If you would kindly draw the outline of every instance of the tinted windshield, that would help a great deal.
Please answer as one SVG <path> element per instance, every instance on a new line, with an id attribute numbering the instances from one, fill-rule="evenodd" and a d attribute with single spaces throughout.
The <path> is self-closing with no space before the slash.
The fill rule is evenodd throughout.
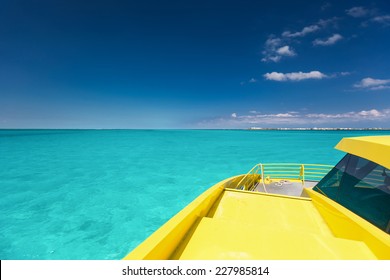
<path id="1" fill-rule="evenodd" d="M 373 162 L 367 160 L 350 154 L 347 154 L 318 184 L 314 189 L 319 192 L 324 194 L 388 233 L 390 232 L 390 171 L 386 168 Z"/>

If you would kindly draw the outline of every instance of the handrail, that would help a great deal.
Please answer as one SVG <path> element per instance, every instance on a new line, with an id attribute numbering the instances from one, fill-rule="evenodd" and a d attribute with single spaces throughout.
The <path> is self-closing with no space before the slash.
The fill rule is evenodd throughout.
<path id="1" fill-rule="evenodd" d="M 313 181 L 318 181 L 324 177 L 333 167 L 332 165 L 314 164 L 309 164 L 287 163 L 271 163 L 262 165 L 266 168 L 264 172 L 265 176 L 269 176 L 275 178 L 281 178 L 286 177 L 286 179 L 290 178 L 291 179 Z"/>
<path id="2" fill-rule="evenodd" d="M 236 188 L 244 190 L 251 190 L 255 188 L 257 184 L 261 182 L 266 193 L 267 192 L 265 184 L 265 180 L 278 179 L 296 180 L 300 180 L 304 186 L 305 181 L 318 181 L 324 177 L 334 166 L 330 165 L 318 164 L 310 164 L 288 163 L 275 163 L 261 164 L 257 164 L 245 175 L 242 178 L 238 183 Z"/>
<path id="3" fill-rule="evenodd" d="M 259 169 L 261 170 L 260 181 L 263 177 L 263 169 L 262 164 L 257 164 L 238 182 L 237 187 L 238 188 L 244 190 L 249 190 L 255 187 L 256 180 L 259 174 Z"/>

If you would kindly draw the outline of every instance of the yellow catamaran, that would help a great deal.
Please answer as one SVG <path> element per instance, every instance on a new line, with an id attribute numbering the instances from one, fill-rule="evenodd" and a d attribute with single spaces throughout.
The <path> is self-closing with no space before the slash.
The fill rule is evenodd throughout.
<path id="1" fill-rule="evenodd" d="M 224 259 L 390 259 L 390 136 L 343 138 L 336 148 L 347 153 L 343 159 L 335 166 L 294 164 L 258 164 L 248 174 L 233 177 L 218 183 L 207 190 L 172 218 L 124 258 L 133 260 L 154 259 L 193 259 L 197 260 Z"/>

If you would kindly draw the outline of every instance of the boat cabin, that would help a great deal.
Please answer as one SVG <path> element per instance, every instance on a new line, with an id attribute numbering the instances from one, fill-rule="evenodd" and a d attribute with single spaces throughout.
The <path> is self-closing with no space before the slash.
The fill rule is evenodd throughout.
<path id="1" fill-rule="evenodd" d="M 383 137 L 366 137 L 362 138 L 353 138 L 343 139 L 336 148 L 349 152 L 314 188 L 314 190 L 324 195 L 348 209 L 360 216 L 384 231 L 390 234 L 390 172 L 389 168 L 390 154 L 386 152 L 386 146 Z M 383 156 L 387 154 L 387 158 Z M 364 158 L 358 155 L 364 156 Z"/>

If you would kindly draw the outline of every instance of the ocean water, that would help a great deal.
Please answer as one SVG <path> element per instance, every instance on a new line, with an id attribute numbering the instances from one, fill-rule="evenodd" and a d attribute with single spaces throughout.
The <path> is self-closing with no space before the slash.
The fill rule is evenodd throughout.
<path id="1" fill-rule="evenodd" d="M 342 137 L 389 134 L 390 132 L 368 131 L 258 131 L 236 130 L 0 130 L 0 259 L 119 259 L 123 257 L 171 217 L 206 189 L 223 179 L 234 175 L 246 173 L 255 163 L 286 162 L 336 164 L 344 153 L 332 149 Z"/>

